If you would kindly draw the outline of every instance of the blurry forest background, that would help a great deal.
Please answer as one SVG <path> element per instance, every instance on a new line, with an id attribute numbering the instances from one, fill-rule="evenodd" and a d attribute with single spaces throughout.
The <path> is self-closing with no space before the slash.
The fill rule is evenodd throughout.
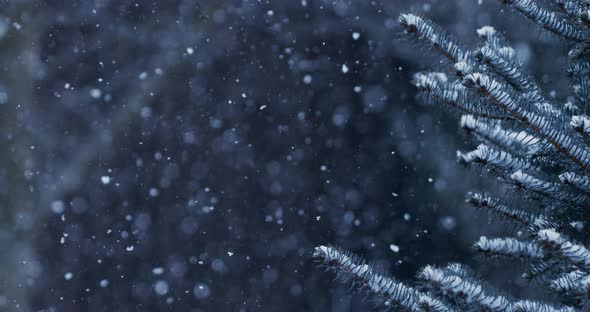
<path id="1" fill-rule="evenodd" d="M 2 152 L 0 160 L 0 311 L 365 311 L 371 307 L 362 294 L 349 294 L 346 287 L 318 268 L 310 258 L 314 245 L 333 244 L 358 252 L 401 279 L 410 279 L 421 265 L 459 260 L 477 266 L 470 252 L 471 242 L 481 234 L 494 233 L 493 224 L 484 216 L 464 208 L 463 193 L 488 183 L 455 163 L 455 151 L 469 144 L 458 128 L 458 120 L 443 107 L 418 105 L 409 81 L 414 72 L 443 66 L 402 35 L 396 19 L 400 12 L 412 12 L 430 17 L 468 44 L 476 44 L 475 28 L 491 24 L 511 38 L 520 56 L 554 97 L 564 98 L 566 88 L 558 84 L 565 61 L 565 46 L 495 1 L 339 0 L 228 1 L 212 0 L 131 1 L 127 0 L 0 0 L 0 120 Z M 496 272 L 491 278 L 513 286 L 518 295 L 520 283 Z"/>

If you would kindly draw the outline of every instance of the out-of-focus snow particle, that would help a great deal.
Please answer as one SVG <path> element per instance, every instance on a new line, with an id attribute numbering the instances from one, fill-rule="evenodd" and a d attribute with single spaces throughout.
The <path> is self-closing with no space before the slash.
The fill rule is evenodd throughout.
<path id="1" fill-rule="evenodd" d="M 152 108 L 148 106 L 145 106 L 141 108 L 140 112 L 140 116 L 143 118 L 148 118 L 152 116 Z"/>
<path id="2" fill-rule="evenodd" d="M 389 245 L 390 250 L 396 253 L 399 252 L 400 249 L 398 248 L 400 247 L 394 244 L 390 244 L 390 247 Z"/>
<path id="3" fill-rule="evenodd" d="M 50 206 L 52 212 L 56 214 L 61 214 L 64 212 L 65 208 L 65 204 L 63 201 L 59 200 L 56 200 L 52 202 Z"/>
<path id="4" fill-rule="evenodd" d="M 150 196 L 153 197 L 157 197 L 159 194 L 159 190 L 156 188 L 150 188 L 149 193 Z"/>
<path id="5" fill-rule="evenodd" d="M 273 16 L 274 15 L 274 11 L 272 10 L 268 10 L 267 13 L 268 16 Z"/>
<path id="6" fill-rule="evenodd" d="M 102 93 L 102 91 L 100 89 L 94 88 L 90 90 L 90 96 L 95 99 L 99 99 L 101 97 Z"/>
<path id="7" fill-rule="evenodd" d="M 162 280 L 159 280 L 155 282 L 153 286 L 154 290 L 158 295 L 162 296 L 168 293 L 169 289 L 168 283 L 166 281 Z"/>
<path id="8" fill-rule="evenodd" d="M 144 71 L 145 72 L 139 73 L 141 74 L 137 77 L 141 80 L 145 80 L 148 76 L 148 73 Z"/>
<path id="9" fill-rule="evenodd" d="M 246 97 L 247 99 L 247 96 L 244 92 L 243 94 L 242 92 L 241 97 L 245 99 Z"/>
<path id="10" fill-rule="evenodd" d="M 212 118 L 209 123 L 211 128 L 218 129 L 220 129 L 222 127 L 223 123 L 223 121 L 219 119 L 215 118 Z"/>
<path id="11" fill-rule="evenodd" d="M 99 282 L 100 287 L 104 288 L 108 287 L 109 283 L 110 282 L 106 279 L 104 279 Z"/>
<path id="12" fill-rule="evenodd" d="M 259 110 L 263 110 L 268 106 L 266 105 L 261 105 L 259 108 Z"/>
<path id="13" fill-rule="evenodd" d="M 440 221 L 441 226 L 445 229 L 445 230 L 450 231 L 454 229 L 456 225 L 456 219 L 450 216 L 444 216 Z"/>
<path id="14" fill-rule="evenodd" d="M 362 91 L 362 87 L 360 86 L 355 86 L 353 89 L 355 93 L 360 93 Z"/>
<path id="15" fill-rule="evenodd" d="M 308 6 L 307 5 L 307 0 L 301 0 L 301 5 L 304 7 Z"/>
<path id="16" fill-rule="evenodd" d="M 126 248 L 127 249 L 125 250 L 130 252 L 134 250 L 134 246 L 132 244 L 131 246 L 127 246 Z"/>
<path id="17" fill-rule="evenodd" d="M 428 182 L 431 183 L 433 182 L 433 178 L 428 178 Z"/>
<path id="18" fill-rule="evenodd" d="M 199 283 L 194 286 L 193 291 L 194 296 L 198 299 L 201 300 L 205 299 L 209 297 L 211 293 L 210 289 L 207 284 L 201 283 Z"/>
<path id="19" fill-rule="evenodd" d="M 297 116 L 298 120 L 303 121 L 305 120 L 305 112 L 298 112 Z"/>
<path id="20" fill-rule="evenodd" d="M 303 82 L 306 84 L 311 84 L 312 80 L 312 76 L 308 74 L 306 74 L 303 78 Z"/>
<path id="21" fill-rule="evenodd" d="M 192 55 L 194 53 L 194 49 L 192 47 L 188 47 L 187 49 L 186 47 L 186 51 L 188 55 Z"/>
<path id="22" fill-rule="evenodd" d="M 352 33 L 352 37 L 354 40 L 358 40 L 360 37 L 360 33 L 356 32 L 354 32 Z"/>
<path id="23" fill-rule="evenodd" d="M 4 17 L 0 17 L 0 39 L 3 38 L 9 29 L 9 19 Z"/>
<path id="24" fill-rule="evenodd" d="M 348 66 L 345 64 L 343 64 L 341 68 L 342 73 L 347 73 L 349 70 Z"/>
<path id="25" fill-rule="evenodd" d="M 409 221 L 411 219 L 411 215 L 408 213 L 404 213 L 403 217 L 405 221 Z"/>
<path id="26" fill-rule="evenodd" d="M 164 268 L 162 267 L 154 267 L 152 270 L 152 274 L 157 275 L 162 275 L 164 272 Z"/>
<path id="27" fill-rule="evenodd" d="M 111 177 L 107 176 L 102 176 L 101 178 L 101 182 L 105 185 L 109 184 L 111 181 Z"/>
<path id="28" fill-rule="evenodd" d="M 335 110 L 332 116 L 332 124 L 336 126 L 342 128 L 344 127 L 350 118 L 350 113 L 348 107 L 344 106 L 340 106 L 335 109 Z"/>
<path id="29" fill-rule="evenodd" d="M 69 272 L 66 272 L 64 275 L 65 280 L 71 280 L 73 277 L 73 273 Z"/>
<path id="30" fill-rule="evenodd" d="M 6 90 L 2 89 L 0 89 L 0 105 L 3 105 L 8 103 L 9 97 L 8 92 Z"/>
<path id="31" fill-rule="evenodd" d="M 324 172 L 327 171 L 327 166 L 325 165 L 321 165 L 320 168 L 320 170 Z"/>

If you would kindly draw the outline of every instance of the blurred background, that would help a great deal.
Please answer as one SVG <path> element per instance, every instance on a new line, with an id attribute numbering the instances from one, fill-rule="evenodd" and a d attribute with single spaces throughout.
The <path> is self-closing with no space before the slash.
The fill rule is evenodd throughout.
<path id="1" fill-rule="evenodd" d="M 314 246 L 330 243 L 354 251 L 405 282 L 411 280 L 419 266 L 459 261 L 474 265 L 485 275 L 495 267 L 479 267 L 469 247 L 479 235 L 497 233 L 492 219 L 464 208 L 464 192 L 489 187 L 477 172 L 466 170 L 455 163 L 455 150 L 474 146 L 458 129 L 458 117 L 441 107 L 418 104 L 409 79 L 419 70 L 446 70 L 437 57 L 404 37 L 396 19 L 401 12 L 420 14 L 435 20 L 468 45 L 476 45 L 475 28 L 491 24 L 511 38 L 520 57 L 554 97 L 565 98 L 565 86 L 561 85 L 566 46 L 496 1 L 397 0 L 379 1 L 302 0 L 266 1 L 172 0 L 162 1 L 96 0 L 89 1 L 27 0 L 1 0 L 0 5 L 0 140 L 3 147 L 0 159 L 0 311 L 367 311 L 372 303 L 316 266 L 311 256 Z M 518 281 L 496 272 L 491 279 L 510 286 L 519 294 L 528 295 Z"/>

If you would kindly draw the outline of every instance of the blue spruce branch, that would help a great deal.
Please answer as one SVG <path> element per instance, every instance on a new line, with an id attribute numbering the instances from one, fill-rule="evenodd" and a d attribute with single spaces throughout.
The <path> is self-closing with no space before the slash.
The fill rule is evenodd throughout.
<path id="1" fill-rule="evenodd" d="M 571 48 L 568 54 L 570 62 L 566 70 L 575 101 L 559 104 L 546 97 L 542 89 L 525 69 L 507 40 L 491 26 L 485 26 L 475 31 L 480 40 L 477 47 L 469 50 L 432 21 L 414 14 L 402 14 L 398 20 L 407 34 L 448 61 L 448 72 L 415 73 L 413 81 L 422 99 L 433 104 L 442 104 L 461 115 L 460 127 L 478 142 L 471 152 L 457 152 L 458 161 L 464 164 L 476 164 L 492 175 L 499 176 L 512 195 L 512 200 L 499 200 L 507 196 L 480 192 L 468 193 L 466 204 L 513 223 L 517 230 L 512 237 L 490 238 L 483 236 L 474 244 L 474 249 L 481 254 L 507 261 L 523 260 L 527 265 L 523 277 L 541 282 L 530 285 L 553 294 L 551 303 L 514 298 L 491 287 L 472 270 L 463 265 L 454 263 L 443 267 L 428 265 L 418 272 L 419 286 L 411 286 L 379 273 L 370 265 L 350 253 L 334 247 L 317 246 L 314 254 L 324 265 L 380 299 L 382 308 L 403 311 L 514 311 L 568 312 L 590 310 L 590 250 L 586 248 L 590 236 L 586 225 L 590 210 L 590 90 L 590 0 L 556 0 L 543 2 L 534 0 L 502 0 L 543 28 L 561 37 Z"/>

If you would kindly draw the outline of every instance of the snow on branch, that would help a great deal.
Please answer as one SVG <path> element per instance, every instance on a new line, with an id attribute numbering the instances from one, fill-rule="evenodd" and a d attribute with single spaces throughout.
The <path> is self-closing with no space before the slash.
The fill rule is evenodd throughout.
<path id="1" fill-rule="evenodd" d="M 584 175 L 579 174 L 572 172 L 566 172 L 559 175 L 559 179 L 560 179 L 562 183 L 571 185 L 578 189 L 587 193 L 590 193 L 590 178 Z"/>
<path id="2" fill-rule="evenodd" d="M 515 303 L 513 307 L 513 312 L 576 312 L 575 308 L 564 306 L 555 306 L 537 302 L 527 300 L 523 300 Z"/>
<path id="3" fill-rule="evenodd" d="M 508 237 L 509 238 L 488 238 L 483 235 L 475 245 L 476 250 L 487 255 L 494 256 L 501 256 L 527 259 L 536 258 L 543 258 L 543 253 L 539 246 L 530 242 L 520 241 L 516 239 Z"/>
<path id="4" fill-rule="evenodd" d="M 377 297 L 383 300 L 383 304 L 387 307 L 393 307 L 402 311 L 427 311 L 450 312 L 455 311 L 442 302 L 425 293 L 420 292 L 399 282 L 394 279 L 375 272 L 374 268 L 350 253 L 328 246 L 320 246 L 315 248 L 314 257 L 319 259 L 330 269 L 334 270 L 337 274 L 352 278 L 355 283 L 366 289 Z"/>
<path id="5" fill-rule="evenodd" d="M 584 11 L 588 9 L 588 3 L 584 4 L 579 0 L 554 0 L 556 3 L 561 9 L 572 17 L 579 18 L 581 14 L 583 14 Z"/>
<path id="6" fill-rule="evenodd" d="M 567 69 L 567 72 L 571 79 L 572 78 L 584 78 L 590 75 L 590 63 L 585 61 L 581 61 L 579 62 L 575 62 L 569 65 Z"/>
<path id="7" fill-rule="evenodd" d="M 539 231 L 537 235 L 539 243 L 544 249 L 576 266 L 585 272 L 590 272 L 590 251 L 583 246 L 570 241 L 561 234 L 551 229 L 545 229 Z"/>
<path id="8" fill-rule="evenodd" d="M 570 272 L 563 274 L 556 278 L 550 281 L 550 288 L 556 291 L 563 293 L 573 293 L 577 294 L 587 292 L 590 280 L 590 275 L 579 270 L 575 270 Z"/>
<path id="9" fill-rule="evenodd" d="M 477 116 L 492 119 L 507 119 L 506 113 L 501 111 L 497 108 L 482 104 L 480 100 L 469 94 L 465 87 L 460 84 L 453 82 L 449 82 L 444 73 L 418 73 L 414 75 L 413 83 L 417 88 L 422 96 L 426 99 L 437 104 L 442 103 L 462 113 L 468 113 Z"/>
<path id="10" fill-rule="evenodd" d="M 520 97 L 506 85 L 495 80 L 486 74 L 480 73 L 473 73 L 465 76 L 462 83 L 467 87 L 475 90 L 496 105 L 501 109 L 505 109 L 512 117 L 531 130 L 555 146 L 556 149 L 570 159 L 576 164 L 586 171 L 590 172 L 590 154 L 587 148 L 578 145 L 566 131 L 567 129 L 560 126 L 547 111 L 536 112 L 534 108 L 524 103 Z"/>
<path id="11" fill-rule="evenodd" d="M 541 140 L 525 131 L 519 131 L 507 130 L 503 128 L 501 123 L 497 121 L 491 121 L 476 117 L 472 115 L 463 115 L 460 121 L 460 127 L 465 130 L 476 135 L 476 137 L 482 141 L 488 142 L 503 149 L 512 151 L 513 153 L 529 155 L 534 154 L 542 150 L 546 150 Z"/>
<path id="12" fill-rule="evenodd" d="M 516 54 L 513 48 L 509 46 L 508 41 L 497 31 L 491 26 L 484 26 L 476 30 L 478 37 L 484 41 L 487 47 L 494 49 L 497 54 L 508 60 L 512 60 L 515 59 Z"/>
<path id="13" fill-rule="evenodd" d="M 570 123 L 570 125 L 575 131 L 579 133 L 581 137 L 585 140 L 585 142 L 590 144 L 590 120 L 587 116 L 583 115 L 578 115 L 576 116 L 572 116 Z"/>
<path id="14" fill-rule="evenodd" d="M 483 193 L 468 193 L 466 200 L 471 206 L 482 209 L 485 209 L 501 216 L 508 220 L 514 221 L 524 225 L 532 225 L 536 223 L 541 219 L 547 219 L 525 210 L 512 208 L 500 203 L 499 200 Z"/>
<path id="15" fill-rule="evenodd" d="M 544 195 L 560 201 L 570 203 L 576 205 L 583 205 L 589 201 L 587 196 L 577 194 L 573 194 L 564 188 L 562 184 L 546 181 L 545 181 L 530 174 L 526 173 L 521 170 L 517 170 L 516 172 L 512 173 L 511 178 L 516 184 L 518 186 L 524 189 Z"/>
<path id="16" fill-rule="evenodd" d="M 484 46 L 476 50 L 474 57 L 479 61 L 489 66 L 497 73 L 505 79 L 518 90 L 525 92 L 534 92 L 540 100 L 540 88 L 534 83 L 532 79 L 516 61 L 511 59 L 507 59 L 501 55 L 496 52 L 498 51 L 488 46 Z"/>
<path id="17" fill-rule="evenodd" d="M 436 289 L 440 289 L 444 294 L 456 300 L 464 302 L 468 304 L 474 304 L 479 306 L 485 311 L 510 311 L 511 303 L 506 297 L 489 295 L 484 289 L 484 287 L 475 281 L 453 274 L 447 270 L 440 269 L 430 265 L 423 268 L 419 273 L 417 277 L 427 282 L 432 287 Z"/>
<path id="18" fill-rule="evenodd" d="M 460 163 L 467 164 L 476 163 L 493 166 L 501 169 L 505 172 L 522 169 L 529 169 L 533 166 L 525 159 L 516 157 L 506 152 L 493 149 L 484 144 L 480 144 L 475 150 L 467 153 L 457 152 L 457 157 Z"/>
<path id="19" fill-rule="evenodd" d="M 560 16 L 554 12 L 546 8 L 539 6 L 536 1 L 530 0 L 502 0 L 503 2 L 512 6 L 536 23 L 542 27 L 564 38 L 578 42 L 581 42 L 585 40 L 585 35 L 578 25 L 567 19 Z"/>
<path id="20" fill-rule="evenodd" d="M 468 52 L 461 48 L 459 44 L 439 26 L 429 20 L 413 14 L 401 14 L 399 18 L 400 23 L 407 33 L 414 36 L 436 50 L 453 63 L 454 63 L 468 59 Z"/>

